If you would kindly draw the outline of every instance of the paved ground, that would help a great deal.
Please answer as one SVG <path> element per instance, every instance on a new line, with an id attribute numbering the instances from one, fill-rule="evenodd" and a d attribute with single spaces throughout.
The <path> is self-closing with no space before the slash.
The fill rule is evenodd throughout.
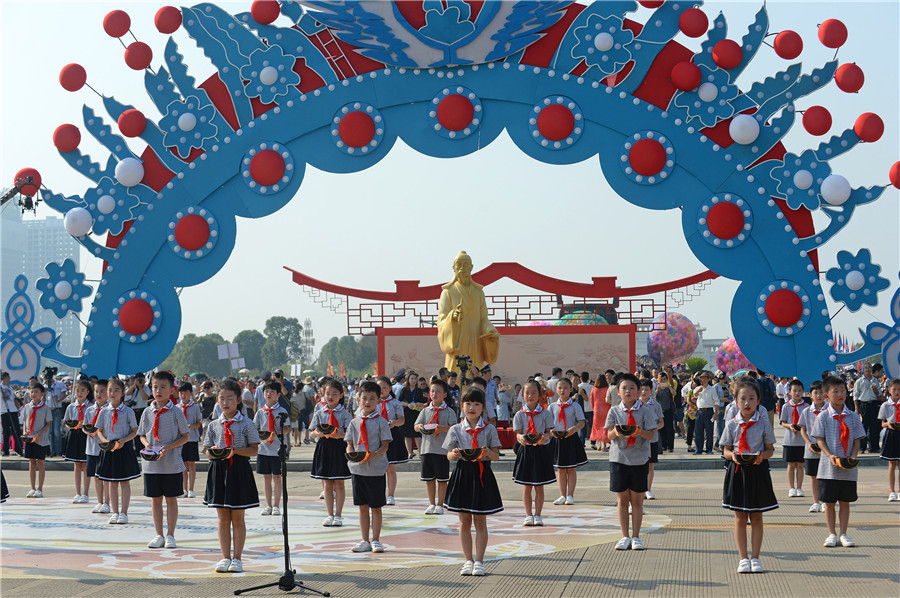
<path id="1" fill-rule="evenodd" d="M 320 487 L 304 473 L 289 476 L 291 499 L 291 555 L 299 579 L 334 596 L 492 596 L 601 596 L 622 594 L 664 596 L 896 596 L 900 574 L 900 503 L 888 503 L 885 467 L 867 467 L 860 470 L 859 501 L 853 505 L 850 532 L 859 547 L 824 549 L 824 514 L 808 514 L 809 498 L 787 499 L 784 470 L 772 471 L 781 508 L 767 515 L 762 559 L 767 572 L 761 575 L 737 575 L 731 513 L 720 507 L 722 471 L 660 470 L 653 487 L 659 499 L 647 503 L 648 522 L 655 528 L 642 534 L 647 548 L 643 553 L 614 551 L 611 544 L 618 539 L 606 472 L 584 472 L 579 479 L 576 506 L 545 508 L 546 529 L 535 532 L 519 527 L 523 513 L 519 488 L 503 473 L 497 473 L 507 511 L 489 519 L 491 537 L 486 578 L 459 577 L 459 557 L 455 518 L 420 516 L 424 493 L 416 473 L 401 473 L 397 508 L 386 508 L 384 540 L 389 550 L 383 555 L 351 555 L 348 550 L 357 531 L 353 507 L 346 508 L 347 525 L 338 538 L 319 526 L 323 509 L 316 497 Z M 252 514 L 248 516 L 249 535 L 266 548 L 249 550 L 244 558 L 249 572 L 238 576 L 207 573 L 218 558 L 211 514 L 196 501 L 183 501 L 179 549 L 154 551 L 144 547 L 153 530 L 139 480 L 135 482 L 130 525 L 117 529 L 116 546 L 110 550 L 109 527 L 79 505 L 71 505 L 71 472 L 49 471 L 42 502 L 22 498 L 28 489 L 27 472 L 9 469 L 12 460 L 2 460 L 13 497 L 2 508 L 1 592 L 4 597 L 58 596 L 227 596 L 237 589 L 278 580 L 284 561 L 278 522 Z M 252 596 L 284 595 L 277 587 L 248 594 Z M 93 564 L 71 569 L 80 559 Z M 202 488 L 205 478 L 200 474 L 197 488 Z M 32 535 L 22 539 L 23 527 Z"/>

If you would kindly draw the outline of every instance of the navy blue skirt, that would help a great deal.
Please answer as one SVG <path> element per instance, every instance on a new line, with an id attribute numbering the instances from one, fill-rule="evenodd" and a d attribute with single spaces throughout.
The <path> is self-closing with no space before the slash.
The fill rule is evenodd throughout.
<path id="1" fill-rule="evenodd" d="M 320 437 L 316 443 L 310 476 L 317 479 L 345 480 L 351 478 L 347 460 L 345 456 L 347 445 L 346 440 Z"/>
<path id="2" fill-rule="evenodd" d="M 457 460 L 448 485 L 444 505 L 447 510 L 457 512 L 466 512 L 478 515 L 492 514 L 503 510 L 501 495 L 489 461 L 483 461 L 483 473 L 479 468 L 479 462 Z"/>
<path id="3" fill-rule="evenodd" d="M 513 470 L 513 481 L 518 484 L 527 485 L 545 485 L 556 482 L 556 478 L 550 445 L 523 445 L 519 444 L 516 453 L 516 459 Z"/>
<path id="4" fill-rule="evenodd" d="M 409 455 L 405 444 L 405 440 L 400 427 L 391 428 L 392 438 L 388 448 L 387 455 L 389 464 L 405 463 L 409 461 Z"/>
<path id="5" fill-rule="evenodd" d="M 728 461 L 723 490 L 723 507 L 734 511 L 753 512 L 760 512 L 772 510 L 779 507 L 773 488 L 768 460 L 764 461 L 758 465 L 738 465 L 732 461 Z"/>
<path id="6" fill-rule="evenodd" d="M 99 464 L 96 477 L 104 481 L 119 482 L 127 481 L 139 477 L 141 474 L 137 461 L 137 457 L 132 442 L 128 442 L 116 451 L 101 451 Z"/>
<path id="7" fill-rule="evenodd" d="M 87 436 L 79 429 L 69 429 L 67 432 L 65 446 L 63 453 L 65 460 L 76 462 L 86 462 L 86 444 Z"/>
<path id="8" fill-rule="evenodd" d="M 207 483 L 203 503 L 210 507 L 242 510 L 259 506 L 258 492 L 248 457 L 240 456 L 232 456 L 230 465 L 228 459 L 210 459 L 207 477 Z"/>
<path id="9" fill-rule="evenodd" d="M 560 439 L 553 437 L 549 445 L 553 458 L 553 463 L 556 468 L 574 468 L 586 464 L 588 460 L 583 444 L 578 433 L 575 433 L 570 436 Z"/>
<path id="10" fill-rule="evenodd" d="M 882 446 L 881 455 L 881 459 L 890 460 L 900 460 L 900 431 L 889 428 L 887 428 Z"/>

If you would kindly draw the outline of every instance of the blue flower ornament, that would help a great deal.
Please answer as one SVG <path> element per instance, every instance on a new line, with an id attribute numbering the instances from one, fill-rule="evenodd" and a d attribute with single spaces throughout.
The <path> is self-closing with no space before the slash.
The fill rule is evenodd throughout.
<path id="1" fill-rule="evenodd" d="M 287 94 L 292 86 L 300 84 L 300 76 L 292 70 L 296 60 L 294 56 L 285 55 L 280 45 L 273 45 L 265 49 L 257 49 L 252 52 L 249 58 L 249 63 L 241 68 L 241 77 L 248 82 L 245 89 L 246 96 L 251 98 L 258 97 L 262 103 L 271 103 L 277 98 Z"/>
<path id="2" fill-rule="evenodd" d="M 71 259 L 67 259 L 61 264 L 52 261 L 45 266 L 48 277 L 39 279 L 36 284 L 36 289 L 40 291 L 40 304 L 44 309 L 53 311 L 57 318 L 63 318 L 69 311 L 77 313 L 82 311 L 82 300 L 92 294 L 92 288 L 84 283 L 85 274 L 77 272 L 75 264 Z"/>
<path id="3" fill-rule="evenodd" d="M 854 256 L 850 252 L 841 250 L 837 254 L 838 266 L 827 271 L 826 277 L 832 284 L 830 291 L 832 297 L 835 301 L 844 303 L 850 311 L 857 312 L 864 304 L 875 306 L 877 302 L 877 294 L 889 286 L 889 281 L 879 275 L 881 267 L 872 263 L 870 250 L 863 248 Z"/>
<path id="4" fill-rule="evenodd" d="M 591 15 L 585 26 L 576 28 L 573 33 L 579 41 L 572 51 L 573 58 L 582 58 L 589 67 L 596 67 L 607 76 L 617 72 L 631 60 L 632 54 L 627 47 L 634 39 L 633 33 L 624 27 L 622 19 L 616 16 L 604 17 L 597 15 Z"/>
<path id="5" fill-rule="evenodd" d="M 166 115 L 160 120 L 160 127 L 164 134 L 164 144 L 168 147 L 176 147 L 180 156 L 187 157 L 192 148 L 202 148 L 205 140 L 215 138 L 218 131 L 216 126 L 212 122 L 216 114 L 216 107 L 210 102 L 202 103 L 196 95 L 192 95 L 183 100 L 175 100 L 168 105 Z"/>
<path id="6" fill-rule="evenodd" d="M 107 176 L 103 176 L 96 187 L 85 192 L 84 199 L 87 208 L 93 218 L 93 234 L 98 235 L 108 233 L 115 235 L 121 234 L 125 222 L 133 220 L 134 216 L 132 212 L 140 203 L 139 198 L 129 193 L 128 188 Z"/>
<path id="7" fill-rule="evenodd" d="M 719 68 L 713 69 L 702 63 L 697 65 L 701 72 L 701 83 L 695 90 L 679 92 L 674 98 L 674 105 L 687 111 L 689 120 L 698 118 L 705 127 L 715 126 L 719 121 L 732 117 L 735 111 L 730 102 L 740 94 L 737 86 L 731 83 L 729 72 Z"/>
<path id="8" fill-rule="evenodd" d="M 819 161 L 814 150 L 808 149 L 798 156 L 791 153 L 785 153 L 782 165 L 771 168 L 771 177 L 777 182 L 776 195 L 785 200 L 789 208 L 796 210 L 803 208 L 814 210 L 819 208 L 821 201 L 820 194 L 820 187 L 824 179 L 831 174 L 831 169 L 828 163 Z"/>

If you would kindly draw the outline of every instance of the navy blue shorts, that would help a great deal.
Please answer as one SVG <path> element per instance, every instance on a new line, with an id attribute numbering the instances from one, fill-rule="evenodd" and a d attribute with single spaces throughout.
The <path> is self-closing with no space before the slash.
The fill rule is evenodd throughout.
<path id="1" fill-rule="evenodd" d="M 370 508 L 380 508 L 386 505 L 386 475 L 374 476 L 370 476 L 352 475 L 352 486 L 353 504 L 359 506 L 366 505 Z"/>
<path id="2" fill-rule="evenodd" d="M 639 493 L 647 492 L 648 486 L 649 461 L 642 465 L 627 465 L 615 462 L 609 462 L 610 472 L 610 491 L 618 493 L 628 490 Z"/>
<path id="3" fill-rule="evenodd" d="M 100 458 L 98 454 L 97 456 L 91 455 L 86 455 L 86 477 L 95 477 Z"/>
<path id="4" fill-rule="evenodd" d="M 262 475 L 282 475 L 282 471 L 281 460 L 279 456 L 257 455 L 256 460 L 257 469 L 256 473 Z"/>
<path id="5" fill-rule="evenodd" d="M 162 496 L 169 497 L 178 497 L 182 495 L 184 491 L 183 486 L 183 476 L 181 472 L 168 474 L 157 474 L 143 473 L 144 487 L 144 496 L 153 498 Z"/>

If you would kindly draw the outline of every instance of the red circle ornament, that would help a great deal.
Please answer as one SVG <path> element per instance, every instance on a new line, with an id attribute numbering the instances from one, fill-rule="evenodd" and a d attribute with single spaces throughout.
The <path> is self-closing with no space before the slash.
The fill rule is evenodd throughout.
<path id="1" fill-rule="evenodd" d="M 474 107 L 471 101 L 466 97 L 460 94 L 452 94 L 443 98 L 439 103 L 437 109 L 437 117 L 440 124 L 445 128 L 452 131 L 460 131 L 470 125 L 474 116 Z"/>
<path id="2" fill-rule="evenodd" d="M 53 142 L 55 147 L 61 152 L 70 152 L 75 150 L 80 143 L 81 137 L 80 131 L 77 126 L 70 124 L 63 124 L 56 128 L 53 134 Z"/>
<path id="3" fill-rule="evenodd" d="M 740 46 L 732 40 L 725 39 L 718 42 L 714 45 L 712 54 L 714 62 L 723 69 L 730 69 L 734 68 L 740 64 L 743 58 L 743 54 Z"/>
<path id="4" fill-rule="evenodd" d="M 664 0 L 639 0 L 639 4 L 646 8 L 652 9 L 656 9 L 664 4 Z"/>
<path id="5" fill-rule="evenodd" d="M 120 10 L 113 10 L 104 17 L 103 24 L 104 31 L 110 36 L 115 38 L 119 38 L 123 36 L 130 30 L 131 20 L 127 13 Z"/>
<path id="6" fill-rule="evenodd" d="M 854 131 L 861 140 L 865 142 L 874 142 L 879 140 L 883 134 L 884 130 L 884 122 L 877 114 L 871 113 L 864 113 L 857 118 L 854 125 Z"/>
<path id="7" fill-rule="evenodd" d="M 643 139 L 634 143 L 630 150 L 628 155 L 629 163 L 634 171 L 639 174 L 645 176 L 652 176 L 657 174 L 662 171 L 666 164 L 667 155 L 665 149 L 660 142 L 654 139 Z"/>
<path id="8" fill-rule="evenodd" d="M 144 70 L 151 64 L 152 58 L 152 50 L 146 43 L 140 42 L 134 42 L 125 49 L 124 59 L 127 65 L 134 70 Z"/>
<path id="9" fill-rule="evenodd" d="M 202 248 L 209 241 L 210 231 L 208 223 L 203 217 L 196 214 L 188 214 L 179 220 L 175 228 L 174 233 L 175 239 L 179 246 L 188 251 L 194 251 Z"/>
<path id="10" fill-rule="evenodd" d="M 678 90 L 687 91 L 691 91 L 697 88 L 700 84 L 702 80 L 702 74 L 698 66 L 688 61 L 684 61 L 676 64 L 672 69 L 670 77 L 672 82 Z"/>
<path id="11" fill-rule="evenodd" d="M 832 118 L 830 112 L 825 108 L 821 106 L 812 106 L 804 111 L 802 122 L 803 126 L 808 133 L 818 136 L 823 135 L 829 131 L 832 125 Z"/>
<path id="12" fill-rule="evenodd" d="M 117 123 L 120 130 L 126 137 L 138 137 L 143 133 L 146 127 L 146 118 L 138 109 L 128 109 L 119 116 Z"/>
<path id="13" fill-rule="evenodd" d="M 86 84 L 86 71 L 82 66 L 76 63 L 71 63 L 64 66 L 60 71 L 59 80 L 61 86 L 66 90 L 72 92 L 80 90 Z"/>
<path id="14" fill-rule="evenodd" d="M 743 229 L 745 221 L 741 208 L 734 204 L 729 202 L 720 202 L 712 206 L 707 215 L 707 225 L 711 233 L 716 237 L 723 240 L 728 240 L 737 237 Z"/>
<path id="15" fill-rule="evenodd" d="M 20 180 L 31 176 L 34 182 L 27 184 L 23 184 L 20 190 L 21 194 L 31 197 L 37 192 L 41 184 L 42 180 L 40 173 L 35 168 L 26 167 L 17 172 L 14 178 L 14 183 Z"/>
<path id="16" fill-rule="evenodd" d="M 153 323 L 153 309 L 146 300 L 135 298 L 128 301 L 120 307 L 118 317 L 121 328 L 127 333 L 131 335 L 139 335 L 148 331 Z"/>
<path id="17" fill-rule="evenodd" d="M 276 151 L 267 149 L 258 152 L 251 160 L 249 168 L 252 179 L 260 185 L 265 186 L 269 186 L 275 184 L 283 177 L 285 170 L 285 162 L 281 155 Z"/>
<path id="18" fill-rule="evenodd" d="M 801 298 L 794 291 L 786 289 L 778 289 L 771 294 L 767 299 L 765 303 L 766 318 L 776 326 L 787 327 L 794 325 L 800 320 L 803 314 L 803 306 Z"/>
<path id="19" fill-rule="evenodd" d="M 900 161 L 894 163 L 891 167 L 889 171 L 889 178 L 892 185 L 899 189 L 900 189 Z"/>
<path id="20" fill-rule="evenodd" d="M 371 142 L 374 138 L 376 129 L 374 121 L 370 115 L 362 111 L 352 111 L 345 115 L 341 120 L 338 126 L 339 136 L 342 141 L 348 146 L 356 148 L 365 146 Z"/>
<path id="21" fill-rule="evenodd" d="M 838 48 L 846 42 L 848 35 L 848 31 L 844 23 L 836 19 L 828 19 L 819 26 L 818 35 L 820 42 L 827 47 L 832 48 Z"/>
<path id="22" fill-rule="evenodd" d="M 251 14 L 258 23 L 266 25 L 270 24 L 276 20 L 280 13 L 279 3 L 275 0 L 254 0 L 251 6 Z"/>
<path id="23" fill-rule="evenodd" d="M 574 115 L 570 109 L 564 106 L 557 104 L 553 104 L 542 109 L 537 118 L 537 126 L 538 130 L 543 137 L 552 141 L 559 141 L 564 139 L 570 135 L 574 129 L 575 121 Z"/>
<path id="24" fill-rule="evenodd" d="M 776 36 L 773 44 L 776 54 L 781 58 L 790 60 L 796 58 L 801 54 L 803 47 L 803 41 L 799 34 L 791 30 L 786 30 L 781 32 Z"/>
<path id="25" fill-rule="evenodd" d="M 863 86 L 865 79 L 862 69 L 854 63 L 849 63 L 840 66 L 836 71 L 834 76 L 837 86 L 843 91 L 849 93 L 855 93 Z"/>
<path id="26" fill-rule="evenodd" d="M 701 9 L 694 7 L 686 10 L 682 13 L 679 19 L 679 27 L 682 33 L 689 37 L 694 38 L 700 37 L 706 33 L 708 29 L 708 17 Z"/>
<path id="27" fill-rule="evenodd" d="M 154 18 L 154 23 L 159 32 L 166 34 L 174 33 L 182 24 L 182 15 L 180 10 L 173 6 L 164 6 L 157 11 Z"/>

